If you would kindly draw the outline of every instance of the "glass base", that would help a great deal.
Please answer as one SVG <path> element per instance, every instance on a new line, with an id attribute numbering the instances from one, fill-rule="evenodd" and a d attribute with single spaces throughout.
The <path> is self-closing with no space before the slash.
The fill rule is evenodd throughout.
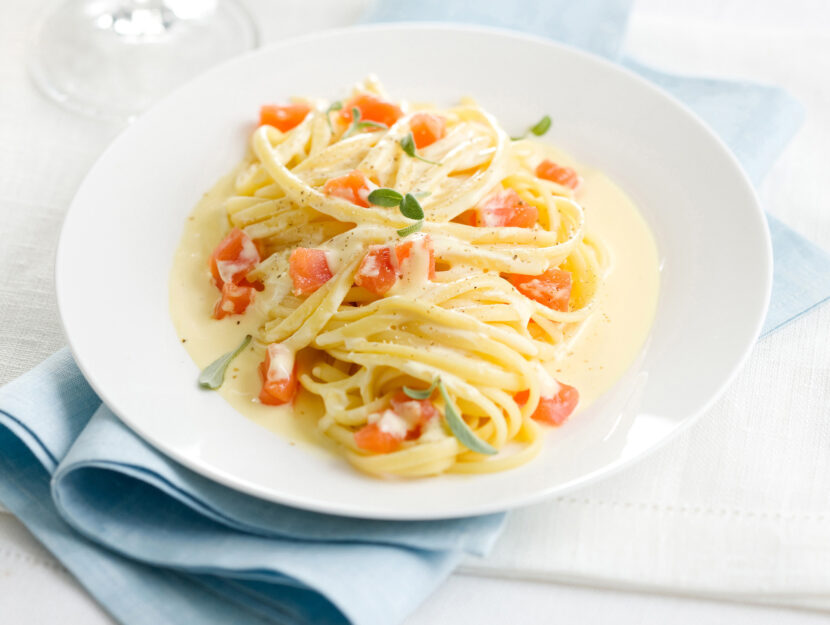
<path id="1" fill-rule="evenodd" d="M 159 98 L 211 66 L 256 46 L 258 38 L 254 24 L 247 12 L 231 0 L 68 0 L 47 16 L 36 29 L 29 54 L 29 71 L 34 81 L 44 93 L 67 108 L 86 115 L 113 120 L 130 121 Z"/>

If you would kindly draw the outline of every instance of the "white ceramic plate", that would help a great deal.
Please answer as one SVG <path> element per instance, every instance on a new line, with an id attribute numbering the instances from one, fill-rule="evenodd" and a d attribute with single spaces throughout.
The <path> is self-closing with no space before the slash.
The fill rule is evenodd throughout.
<path id="1" fill-rule="evenodd" d="M 593 56 L 540 39 L 488 29 L 425 25 L 396 25 L 355 28 L 323 33 L 265 48 L 215 68 L 170 96 L 125 131 L 102 156 L 79 189 L 66 218 L 57 256 L 57 294 L 65 331 L 77 361 L 90 383 L 119 417 L 154 446 L 194 470 L 234 488 L 296 507 L 368 518 L 413 519 L 441 518 L 504 510 L 572 489 L 613 471 L 655 449 L 692 422 L 720 394 L 741 365 L 758 334 L 767 304 L 771 281 L 771 253 L 766 223 L 750 184 L 725 146 L 687 109 L 637 76 Z M 654 326 L 642 357 L 614 389 L 565 427 L 550 433 L 541 456 L 520 469 L 492 475 L 451 476 L 404 482 L 375 480 L 357 472 L 341 459 L 310 452 L 262 429 L 235 412 L 218 394 L 200 391 L 194 383 L 198 370 L 179 342 L 168 313 L 168 275 L 185 218 L 205 190 L 241 159 L 253 116 L 261 103 L 299 94 L 334 94 L 373 71 L 396 96 L 448 104 L 472 94 L 510 128 L 521 128 L 540 111 L 550 111 L 557 121 L 547 139 L 604 171 L 634 198 L 655 234 L 662 259 L 661 292 Z"/>

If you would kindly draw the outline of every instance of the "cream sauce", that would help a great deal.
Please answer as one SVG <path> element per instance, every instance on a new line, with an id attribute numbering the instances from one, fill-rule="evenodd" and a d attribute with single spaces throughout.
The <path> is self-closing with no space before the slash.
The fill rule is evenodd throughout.
<path id="1" fill-rule="evenodd" d="M 581 395 L 578 410 L 583 409 L 612 387 L 641 352 L 654 319 L 658 297 L 660 268 L 656 243 L 648 226 L 634 204 L 623 191 L 601 172 L 580 164 L 567 154 L 552 148 L 545 148 L 551 159 L 560 164 L 573 167 L 583 176 L 583 183 L 577 190 L 575 199 L 585 210 L 586 232 L 606 245 L 610 256 L 610 264 L 596 302 L 596 309 L 582 327 L 570 350 L 559 363 L 549 365 L 548 369 L 556 379 L 576 387 Z"/>
<path id="2" fill-rule="evenodd" d="M 224 202 L 232 193 L 237 170 L 222 179 L 202 198 L 186 221 L 182 238 L 174 257 L 170 281 L 170 310 L 172 319 L 180 339 L 197 366 L 202 369 L 221 355 L 235 348 L 246 334 L 256 336 L 264 315 L 248 314 L 216 320 L 211 315 L 219 294 L 211 279 L 208 263 L 212 250 L 229 228 Z M 318 429 L 317 425 L 323 402 L 308 393 L 301 393 L 293 407 L 263 405 L 257 399 L 262 384 L 257 370 L 264 357 L 264 348 L 253 342 L 228 367 L 224 383 L 218 391 L 238 412 L 269 430 L 276 432 L 294 442 L 311 443 L 311 447 L 336 449 L 337 445 Z"/>
<path id="3" fill-rule="evenodd" d="M 610 264 L 593 313 L 583 326 L 563 361 L 548 365 L 549 372 L 558 380 L 575 386 L 580 391 L 580 408 L 585 408 L 617 381 L 641 351 L 652 323 L 657 303 L 659 272 L 657 248 L 647 224 L 624 192 L 600 172 L 583 166 L 564 153 L 550 149 L 549 154 L 558 163 L 575 167 L 585 179 L 575 198 L 585 209 L 587 232 L 605 243 L 610 255 Z M 235 348 L 246 333 L 256 336 L 263 314 L 248 314 L 216 320 L 210 316 L 219 293 L 211 281 L 208 262 L 212 249 L 229 227 L 223 201 L 233 193 L 234 171 L 216 184 L 195 207 L 185 224 L 184 233 L 174 258 L 170 281 L 170 308 L 172 319 L 185 348 L 201 369 L 222 354 Z M 238 411 L 255 422 L 294 441 L 305 442 L 318 449 L 335 449 L 337 445 L 316 427 L 323 404 L 308 393 L 301 393 L 294 407 L 261 405 L 256 399 L 260 389 L 260 380 L 256 370 L 263 357 L 263 348 L 253 343 L 229 367 L 224 385 L 218 392 Z"/>

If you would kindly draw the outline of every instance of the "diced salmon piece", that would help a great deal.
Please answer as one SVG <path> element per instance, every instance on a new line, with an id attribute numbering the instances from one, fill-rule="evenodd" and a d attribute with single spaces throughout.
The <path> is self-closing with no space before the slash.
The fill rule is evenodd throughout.
<path id="1" fill-rule="evenodd" d="M 356 445 L 363 450 L 375 453 L 389 453 L 398 450 L 403 440 L 416 440 L 421 434 L 422 428 L 431 420 L 439 416 L 438 410 L 430 400 L 418 400 L 410 398 L 401 390 L 396 393 L 391 400 L 389 409 L 375 416 L 376 420 L 367 424 L 355 432 L 354 436 Z"/>
<path id="2" fill-rule="evenodd" d="M 505 274 L 504 276 L 522 294 L 554 310 L 565 312 L 569 311 L 569 304 L 572 286 L 571 272 L 555 268 L 551 268 L 541 275 L 535 276 L 516 274 Z"/>
<path id="3" fill-rule="evenodd" d="M 395 104 L 382 99 L 376 95 L 365 93 L 356 96 L 346 102 L 340 112 L 342 119 L 347 123 L 351 123 L 352 119 L 352 109 L 357 108 L 360 112 L 360 121 L 372 121 L 390 127 L 403 115 L 402 109 Z"/>
<path id="4" fill-rule="evenodd" d="M 553 395 L 540 398 L 539 403 L 532 416 L 534 420 L 557 426 L 562 424 L 573 412 L 579 402 L 579 393 L 575 387 L 558 382 L 558 391 Z M 526 403 L 528 396 L 528 391 L 522 391 L 514 396 L 515 401 L 520 404 Z"/>
<path id="5" fill-rule="evenodd" d="M 293 400 L 298 389 L 298 379 L 294 354 L 281 344 L 273 343 L 267 346 L 265 360 L 259 365 L 259 370 L 262 381 L 262 387 L 259 397 L 261 403 L 269 405 L 279 405 L 289 403 Z"/>
<path id="6" fill-rule="evenodd" d="M 260 110 L 260 126 L 265 125 L 273 126 L 283 132 L 287 132 L 297 126 L 303 121 L 310 111 L 311 107 L 305 104 L 289 104 L 287 105 L 263 105 Z"/>
<path id="7" fill-rule="evenodd" d="M 355 442 L 359 448 L 369 452 L 382 454 L 396 451 L 400 447 L 402 439 L 390 433 L 381 430 L 377 423 L 372 423 L 364 426 L 359 430 L 354 433 Z"/>
<path id="8" fill-rule="evenodd" d="M 358 170 L 354 170 L 346 175 L 330 179 L 326 182 L 323 188 L 323 192 L 331 196 L 339 197 L 347 200 L 357 205 L 365 208 L 369 207 L 368 196 L 372 189 L 376 187 L 367 177 L 364 173 Z"/>
<path id="9" fill-rule="evenodd" d="M 398 278 L 398 267 L 397 258 L 389 245 L 383 246 L 374 246 L 369 249 L 361 262 L 355 277 L 355 284 L 377 295 L 383 295 L 390 290 Z"/>
<path id="10" fill-rule="evenodd" d="M 255 288 L 252 286 L 237 285 L 232 282 L 225 282 L 221 288 L 221 294 L 215 305 L 213 315 L 214 319 L 222 319 L 230 315 L 243 314 L 254 298 Z"/>
<path id="11" fill-rule="evenodd" d="M 401 390 L 394 395 L 391 401 L 391 409 L 407 421 L 410 425 L 405 438 L 407 440 L 413 440 L 419 438 L 423 428 L 433 419 L 438 417 L 440 413 L 431 400 L 429 399 L 420 400 L 411 398 Z"/>
<path id="12" fill-rule="evenodd" d="M 538 211 L 536 207 L 523 201 L 514 189 L 506 189 L 491 195 L 478 204 L 475 209 L 475 225 L 479 227 L 521 227 L 528 228 L 533 226 L 538 221 Z"/>
<path id="13" fill-rule="evenodd" d="M 446 134 L 446 121 L 444 117 L 438 115 L 427 113 L 418 113 L 413 115 L 410 121 L 410 127 L 416 148 L 420 149 L 428 146 L 443 138 Z"/>
<path id="14" fill-rule="evenodd" d="M 217 286 L 221 287 L 226 282 L 240 283 L 244 278 L 260 261 L 260 255 L 253 241 L 248 234 L 237 228 L 233 228 L 215 248 L 210 258 L 210 269 Z"/>
<path id="15" fill-rule="evenodd" d="M 308 295 L 314 292 L 333 277 L 325 251 L 320 249 L 306 248 L 295 248 L 289 258 L 289 273 L 293 283 L 293 291 L 296 296 Z"/>
<path id="16" fill-rule="evenodd" d="M 384 295 L 394 286 L 398 279 L 416 272 L 426 269 L 426 277 L 432 280 L 435 276 L 435 263 L 434 252 L 429 235 L 416 235 L 401 243 L 394 246 L 386 245 L 379 245 L 370 247 L 363 259 L 355 276 L 355 284 L 364 288 L 377 295 Z M 426 267 L 418 267 L 413 263 L 422 258 L 427 263 Z M 426 257 L 418 256 L 419 252 L 424 253 Z"/>
<path id="17" fill-rule="evenodd" d="M 577 172 L 573 168 L 559 165 L 545 158 L 536 168 L 536 176 L 547 180 L 552 181 L 575 190 L 580 186 L 582 179 Z"/>
<path id="18" fill-rule="evenodd" d="M 415 258 L 412 254 L 424 253 L 428 254 L 428 275 L 429 279 L 434 279 L 435 275 L 435 265 L 434 250 L 429 235 L 416 235 L 401 243 L 395 246 L 395 250 L 399 268 L 402 275 L 406 275 L 410 270 L 417 270 L 417 268 L 410 268 L 410 262 Z"/>

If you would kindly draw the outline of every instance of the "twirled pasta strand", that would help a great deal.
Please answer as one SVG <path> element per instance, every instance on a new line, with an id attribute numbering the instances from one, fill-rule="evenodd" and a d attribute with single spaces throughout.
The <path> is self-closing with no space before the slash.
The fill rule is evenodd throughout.
<path id="1" fill-rule="evenodd" d="M 545 149 L 526 141 L 512 142 L 492 116 L 471 103 L 441 112 L 449 126 L 446 136 L 421 151 L 425 161 L 406 156 L 398 144 L 408 132 L 412 114 L 405 114 L 389 128 L 342 137 L 342 128 L 333 128 L 324 104 L 312 111 L 300 125 L 285 133 L 264 125 L 253 133 L 250 160 L 236 180 L 236 195 L 225 204 L 230 224 L 245 230 L 267 256 L 248 276 L 266 285 L 256 304 L 264 320 L 258 338 L 262 344 L 280 342 L 293 351 L 305 350 L 307 357 L 299 381 L 305 391 L 319 396 L 326 410 L 319 427 L 345 448 L 347 457 L 359 469 L 376 475 L 425 476 L 448 471 L 466 473 L 506 470 L 528 461 L 541 449 L 540 428 L 530 417 L 541 395 L 535 365 L 562 357 L 569 340 L 590 315 L 608 258 L 600 242 L 586 235 L 584 216 L 570 189 L 534 176 L 531 161 Z M 322 191 L 326 180 L 359 168 L 381 186 L 421 194 L 426 219 L 422 231 L 430 237 L 439 270 L 434 279 L 381 298 L 355 286 L 355 274 L 368 246 L 398 242 L 397 230 L 412 223 L 395 208 L 363 207 Z M 368 454 L 355 445 L 353 434 L 403 386 L 426 387 L 438 376 L 475 435 L 500 451 L 493 458 L 469 451 L 443 427 L 386 454 Z M 500 188 L 511 189 L 538 211 L 539 221 L 534 228 L 476 227 L 452 221 Z M 306 298 L 292 296 L 287 254 L 297 246 L 322 247 L 337 259 L 333 278 Z M 574 283 L 570 311 L 556 311 L 522 295 L 502 274 L 539 275 L 554 266 L 570 271 Z M 527 401 L 518 404 L 513 395 L 526 389 Z M 376 83 L 363 84 L 364 91 L 380 91 Z"/>

